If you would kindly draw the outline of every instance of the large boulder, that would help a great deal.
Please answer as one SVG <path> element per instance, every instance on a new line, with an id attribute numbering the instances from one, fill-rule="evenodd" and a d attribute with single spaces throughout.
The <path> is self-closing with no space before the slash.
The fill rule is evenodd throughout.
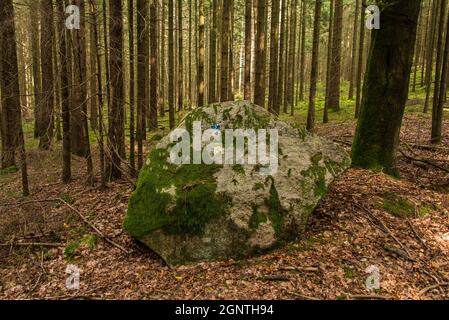
<path id="1" fill-rule="evenodd" d="M 124 228 L 129 234 L 156 252 L 170 265 L 176 265 L 205 260 L 239 259 L 264 252 L 296 239 L 302 234 L 307 220 L 336 177 L 349 167 L 350 159 L 344 150 L 330 141 L 308 133 L 303 128 L 294 128 L 274 117 L 264 109 L 248 102 L 227 102 L 195 110 L 188 114 L 175 132 L 179 136 L 180 128 L 194 136 L 194 123 L 201 121 L 202 131 L 213 128 L 220 135 L 227 129 L 258 129 L 276 130 L 278 134 L 278 162 L 270 167 L 267 163 L 245 164 L 187 164 L 190 156 L 183 155 L 184 164 L 173 163 L 173 149 L 177 143 L 171 135 L 163 138 L 151 152 L 139 176 L 137 187 L 130 200 Z M 212 144 L 212 155 L 220 154 L 220 144 Z M 249 153 L 250 144 L 247 140 L 245 156 Z M 193 152 L 199 147 L 189 145 L 189 150 Z M 202 141 L 203 148 L 212 143 Z M 272 142 L 273 133 L 265 139 Z"/>

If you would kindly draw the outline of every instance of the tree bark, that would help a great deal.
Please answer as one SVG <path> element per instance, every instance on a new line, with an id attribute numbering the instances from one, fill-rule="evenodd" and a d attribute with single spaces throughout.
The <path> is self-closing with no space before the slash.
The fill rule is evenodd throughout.
<path id="1" fill-rule="evenodd" d="M 265 85 L 264 81 L 265 59 L 265 20 L 266 0 L 256 0 L 257 4 L 257 20 L 256 43 L 255 70 L 255 76 L 254 103 L 259 106 L 264 107 L 265 105 Z"/>
<path id="2" fill-rule="evenodd" d="M 0 67 L 1 112 L 1 119 L 2 123 L 1 127 L 2 145 L 2 168 L 10 167 L 15 165 L 15 151 L 17 147 L 20 147 L 22 177 L 22 191 L 24 196 L 29 196 L 29 191 L 27 169 L 26 157 L 24 140 L 22 126 L 22 120 L 20 100 L 20 88 L 18 76 L 18 66 L 13 4 L 12 0 L 2 0 L 0 3 L 0 50 L 1 54 Z"/>
<path id="3" fill-rule="evenodd" d="M 307 121 L 307 129 L 309 132 L 313 132 L 315 125 L 315 103 L 318 73 L 319 48 L 320 36 L 321 9 L 321 0 L 316 0 L 315 5 L 315 14 L 314 27 L 313 42 L 312 55 L 311 72 L 309 102 L 308 114 Z"/>
<path id="4" fill-rule="evenodd" d="M 408 94 L 410 77 L 416 34 L 417 22 L 420 9 L 420 0 L 400 0 L 398 1 L 389 1 L 381 8 L 382 26 L 379 30 L 373 30 L 370 53 L 368 61 L 361 112 L 353 146 L 352 155 L 353 166 L 358 167 L 382 170 L 389 174 L 398 175 L 396 164 L 396 152 L 398 147 L 400 130 L 403 115 Z"/>

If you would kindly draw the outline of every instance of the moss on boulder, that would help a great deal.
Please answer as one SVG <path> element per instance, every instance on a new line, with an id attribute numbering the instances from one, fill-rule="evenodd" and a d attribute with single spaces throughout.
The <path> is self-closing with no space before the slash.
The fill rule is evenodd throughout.
<path id="1" fill-rule="evenodd" d="M 169 136 L 163 138 L 149 155 L 145 165 L 141 170 L 136 189 L 129 202 L 128 212 L 124 222 L 124 230 L 159 254 L 170 266 L 198 261 L 244 258 L 279 246 L 300 236 L 308 218 L 335 178 L 350 166 L 350 159 L 342 149 L 333 143 L 279 121 L 265 110 L 248 102 L 227 102 L 192 111 L 179 126 L 192 134 L 193 121 L 201 121 L 203 131 L 215 126 L 221 129 L 277 129 L 279 137 L 279 151 L 278 170 L 270 176 L 260 174 L 261 165 L 236 164 L 232 165 L 215 164 L 211 165 L 196 164 L 175 165 L 170 162 L 170 150 L 173 145 Z"/>

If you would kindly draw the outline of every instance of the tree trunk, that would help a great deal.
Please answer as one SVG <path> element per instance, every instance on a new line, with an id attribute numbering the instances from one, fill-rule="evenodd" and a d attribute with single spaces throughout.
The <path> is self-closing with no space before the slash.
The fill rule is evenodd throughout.
<path id="1" fill-rule="evenodd" d="M 231 16 L 230 8 L 231 0 L 223 0 L 222 18 L 222 22 L 221 41 L 221 86 L 220 101 L 228 101 L 229 87 L 228 89 L 229 81 L 230 47 L 230 14 Z"/>
<path id="2" fill-rule="evenodd" d="M 428 36 L 427 53 L 426 74 L 425 78 L 426 88 L 426 95 L 423 113 L 427 113 L 429 108 L 431 87 L 431 81 L 432 77 L 434 56 L 435 38 L 435 34 L 437 26 L 438 20 L 437 18 L 438 14 L 438 10 L 437 10 L 439 2 L 436 0 L 433 3 L 432 14 L 431 25 Z"/>
<path id="3" fill-rule="evenodd" d="M 212 23 L 210 27 L 210 31 L 209 33 L 210 37 L 209 41 L 210 45 L 209 54 L 209 71 L 208 92 L 208 103 L 211 104 L 217 102 L 216 95 L 216 87 L 217 51 L 217 20 L 218 0 L 214 0 L 211 4 Z"/>
<path id="4" fill-rule="evenodd" d="M 415 43 L 417 23 L 420 7 L 420 0 L 400 0 L 398 1 L 388 1 L 381 10 L 382 26 L 379 30 L 373 30 L 370 54 L 368 61 L 361 112 L 352 152 L 352 163 L 356 167 L 384 170 L 389 174 L 398 175 L 396 164 L 396 153 L 399 143 L 400 128 L 408 94 L 411 69 L 413 61 L 413 52 Z"/>
<path id="5" fill-rule="evenodd" d="M 130 76 L 129 89 L 130 117 L 129 127 L 130 145 L 130 151 L 129 162 L 132 176 L 135 176 L 136 172 L 135 149 L 135 83 L 135 52 L 134 29 L 135 13 L 134 0 L 128 0 L 128 11 L 129 45 L 129 72 Z"/>
<path id="6" fill-rule="evenodd" d="M 349 83 L 350 83 L 349 90 L 349 100 L 353 100 L 354 96 L 354 82 L 356 78 L 357 56 L 356 58 L 357 52 L 357 44 L 358 34 L 359 20 L 360 0 L 356 0 L 355 2 L 356 6 L 355 5 L 354 22 L 353 39 L 352 44 L 352 48 L 351 69 Z"/>
<path id="7" fill-rule="evenodd" d="M 151 0 L 150 7 L 150 72 L 151 76 L 150 81 L 150 123 L 149 125 L 150 129 L 155 130 L 158 128 L 158 64 L 158 54 L 157 50 L 158 46 L 158 36 L 157 38 L 158 31 L 157 0 Z M 181 80 L 179 85 L 180 85 L 182 89 L 182 80 Z M 181 100 L 182 98 L 181 90 L 180 90 Z M 182 108 L 182 100 L 180 106 Z M 182 79 L 182 75 L 180 78 Z M 182 43 L 182 36 L 181 41 Z"/>
<path id="8" fill-rule="evenodd" d="M 269 96 L 268 107 L 270 112 L 276 115 L 278 111 L 277 98 L 278 72 L 279 68 L 279 27 L 280 5 L 280 0 L 272 0 L 271 19 L 271 23 L 270 46 L 270 64 L 269 87 Z"/>
<path id="9" fill-rule="evenodd" d="M 122 9 L 122 5 L 121 1 L 109 0 L 110 16 L 109 25 L 110 39 L 110 77 L 112 92 L 111 104 L 109 110 L 108 146 L 110 154 L 107 171 L 109 179 L 113 180 L 122 178 L 121 160 L 125 157 L 124 150 L 124 101 L 123 96 L 124 92 L 123 63 L 123 32 Z"/>
<path id="10" fill-rule="evenodd" d="M 341 66 L 342 35 L 343 21 L 343 0 L 335 0 L 335 11 L 333 29 L 332 53 L 331 58 L 330 80 L 329 85 L 329 95 L 328 108 L 329 108 L 335 111 L 340 111 L 340 88 Z"/>
<path id="11" fill-rule="evenodd" d="M 299 84 L 300 88 L 299 89 L 299 99 L 300 101 L 304 101 L 305 84 L 305 78 L 306 54 L 305 50 L 306 44 L 306 39 L 307 17 L 307 4 L 308 4 L 307 0 L 303 0 L 302 7 L 302 11 L 301 34 L 301 50 L 300 55 Z M 321 11 L 320 14 L 321 16 Z"/>
<path id="12" fill-rule="evenodd" d="M 182 6 L 182 0 L 178 0 L 178 4 L 177 8 L 178 12 L 178 104 L 178 110 L 181 111 L 183 110 L 183 98 L 184 100 L 183 91 L 183 29 Z"/>
<path id="13" fill-rule="evenodd" d="M 321 0 L 316 0 L 315 5 L 314 35 L 313 36 L 312 60 L 311 67 L 310 91 L 309 98 L 309 105 L 307 121 L 307 129 L 309 132 L 313 132 L 315 124 L 315 103 L 318 73 L 319 48 L 320 36 L 321 9 Z"/>
<path id="14" fill-rule="evenodd" d="M 10 167 L 15 165 L 15 150 L 19 145 L 20 149 L 22 177 L 22 190 L 24 196 L 29 196 L 27 169 L 25 147 L 22 126 L 20 98 L 20 88 L 18 76 L 18 66 L 13 4 L 12 0 L 2 0 L 0 3 L 0 26 L 1 30 L 0 37 L 0 51 L 2 55 L 0 62 L 0 79 L 1 101 L 1 117 L 2 123 L 1 127 L 2 145 L 2 168 Z"/>
<path id="15" fill-rule="evenodd" d="M 265 59 L 265 20 L 266 0 L 256 0 L 257 4 L 257 20 L 256 43 L 255 70 L 255 78 L 254 103 L 259 106 L 264 107 L 265 105 L 265 85 L 264 81 Z"/>
<path id="16" fill-rule="evenodd" d="M 244 100 L 251 100 L 251 66 L 252 58 L 251 60 L 252 44 L 252 0 L 246 0 L 245 3 L 245 64 L 244 69 L 245 67 L 244 74 Z"/>
<path id="17" fill-rule="evenodd" d="M 287 0 L 282 0 L 281 15 L 281 19 L 280 24 L 281 28 L 280 35 L 279 58 L 279 65 L 280 63 L 279 69 L 277 91 L 277 99 L 276 97 L 277 105 L 277 113 L 280 114 L 281 108 L 283 104 L 283 97 L 285 80 L 285 69 L 287 58 L 286 46 L 287 42 Z M 285 109 L 284 112 L 288 112 Z"/>
<path id="18" fill-rule="evenodd" d="M 356 120 L 359 116 L 360 112 L 362 89 L 362 84 L 363 66 L 364 58 L 365 36 L 365 17 L 366 5 L 365 0 L 362 0 L 361 15 L 360 28 L 360 32 L 359 47 L 358 56 L 357 79 L 356 107 L 355 116 Z"/>
<path id="19" fill-rule="evenodd" d="M 445 21 L 447 9 L 447 0 L 441 0 L 441 6 L 439 9 L 440 15 L 439 20 L 439 24 L 437 36 L 436 61 L 435 74 L 434 89 L 432 117 L 431 143 L 440 143 L 442 138 L 443 105 L 445 90 L 440 97 L 440 87 L 444 78 L 444 82 L 446 82 L 445 74 L 444 76 L 443 73 L 447 73 L 447 70 L 441 71 L 443 63 L 442 59 L 444 46 L 443 45 L 443 36 L 445 29 Z"/>
<path id="20" fill-rule="evenodd" d="M 335 0 L 330 0 L 330 17 L 329 21 L 328 42 L 327 62 L 326 65 L 326 75 L 325 102 L 323 118 L 323 123 L 329 123 L 328 109 L 329 111 L 329 92 L 330 86 L 331 70 L 331 66 L 333 58 L 332 53 L 333 34 L 334 14 L 335 4 Z"/>
<path id="21" fill-rule="evenodd" d="M 204 95 L 205 85 L 204 81 L 205 75 L 204 69 L 205 63 L 205 25 L 204 4 L 204 0 L 198 0 L 198 18 L 199 22 L 198 27 L 199 32 L 198 33 L 198 50 L 197 83 L 197 101 L 198 107 L 203 107 L 205 102 L 204 99 Z"/>
<path id="22" fill-rule="evenodd" d="M 70 121 L 70 93 L 69 88 L 70 84 L 69 77 L 70 76 L 69 69 L 69 64 L 71 64 L 70 56 L 68 54 L 68 48 L 67 43 L 69 39 L 69 33 L 68 29 L 64 28 L 65 14 L 64 16 L 65 8 L 64 0 L 58 3 L 59 16 L 58 14 L 58 22 L 60 26 L 57 30 L 58 30 L 59 45 L 60 63 L 61 66 L 60 71 L 61 90 L 62 112 L 63 140 L 63 153 L 62 176 L 62 182 L 66 184 L 70 182 L 71 178 L 71 137 L 70 128 L 71 130 Z"/>
<path id="23" fill-rule="evenodd" d="M 30 30 L 31 40 L 32 54 L 33 76 L 34 106 L 34 137 L 37 138 L 42 135 L 42 130 L 40 121 L 41 117 L 41 109 L 43 105 L 42 100 L 43 95 L 42 90 L 41 69 L 40 56 L 40 52 L 39 33 L 36 31 L 39 30 L 39 22 L 40 10 L 38 1 L 31 1 L 30 6 Z"/>
<path id="24" fill-rule="evenodd" d="M 175 67 L 174 44 L 174 4 L 173 0 L 168 0 L 168 70 L 169 74 L 168 79 L 168 93 L 169 115 L 169 123 L 170 129 L 173 129 L 175 125 Z"/>
<path id="25" fill-rule="evenodd" d="M 39 144 L 39 148 L 45 150 L 49 150 L 51 145 L 51 141 L 53 137 L 54 126 L 53 115 L 54 102 L 53 65 L 53 40 L 54 36 L 53 27 L 53 9 L 52 0 L 42 0 L 41 3 L 41 54 L 41 61 L 42 83 L 43 96 L 39 121 L 41 130 L 39 136 L 40 140 Z"/>
<path id="26" fill-rule="evenodd" d="M 290 30 L 289 37 L 290 35 L 288 50 L 288 60 L 287 77 L 285 88 L 284 110 L 290 110 L 290 113 L 293 117 L 294 111 L 294 86 L 295 88 L 294 73 L 295 56 L 296 46 L 296 20 L 297 14 L 296 10 L 297 4 L 297 0 L 291 0 L 290 17 Z"/>

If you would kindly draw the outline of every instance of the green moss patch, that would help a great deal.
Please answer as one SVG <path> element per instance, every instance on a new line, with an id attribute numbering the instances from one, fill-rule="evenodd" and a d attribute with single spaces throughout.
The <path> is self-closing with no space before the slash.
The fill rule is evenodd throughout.
<path id="1" fill-rule="evenodd" d="M 415 205 L 409 200 L 394 193 L 385 193 L 383 196 L 383 201 L 382 205 L 384 210 L 393 215 L 399 217 L 409 217 L 415 215 Z"/>
<path id="2" fill-rule="evenodd" d="M 193 165 L 177 166 L 170 164 L 167 160 L 169 155 L 167 150 L 157 149 L 151 152 L 149 158 L 150 164 L 144 167 L 141 171 L 136 190 L 130 198 L 128 213 L 124 222 L 124 229 L 134 237 L 139 238 L 156 230 L 161 229 L 170 234 L 199 235 L 203 234 L 205 225 L 211 220 L 226 215 L 228 200 L 223 196 L 216 194 L 217 187 L 214 175 L 221 167 L 217 165 Z"/>

